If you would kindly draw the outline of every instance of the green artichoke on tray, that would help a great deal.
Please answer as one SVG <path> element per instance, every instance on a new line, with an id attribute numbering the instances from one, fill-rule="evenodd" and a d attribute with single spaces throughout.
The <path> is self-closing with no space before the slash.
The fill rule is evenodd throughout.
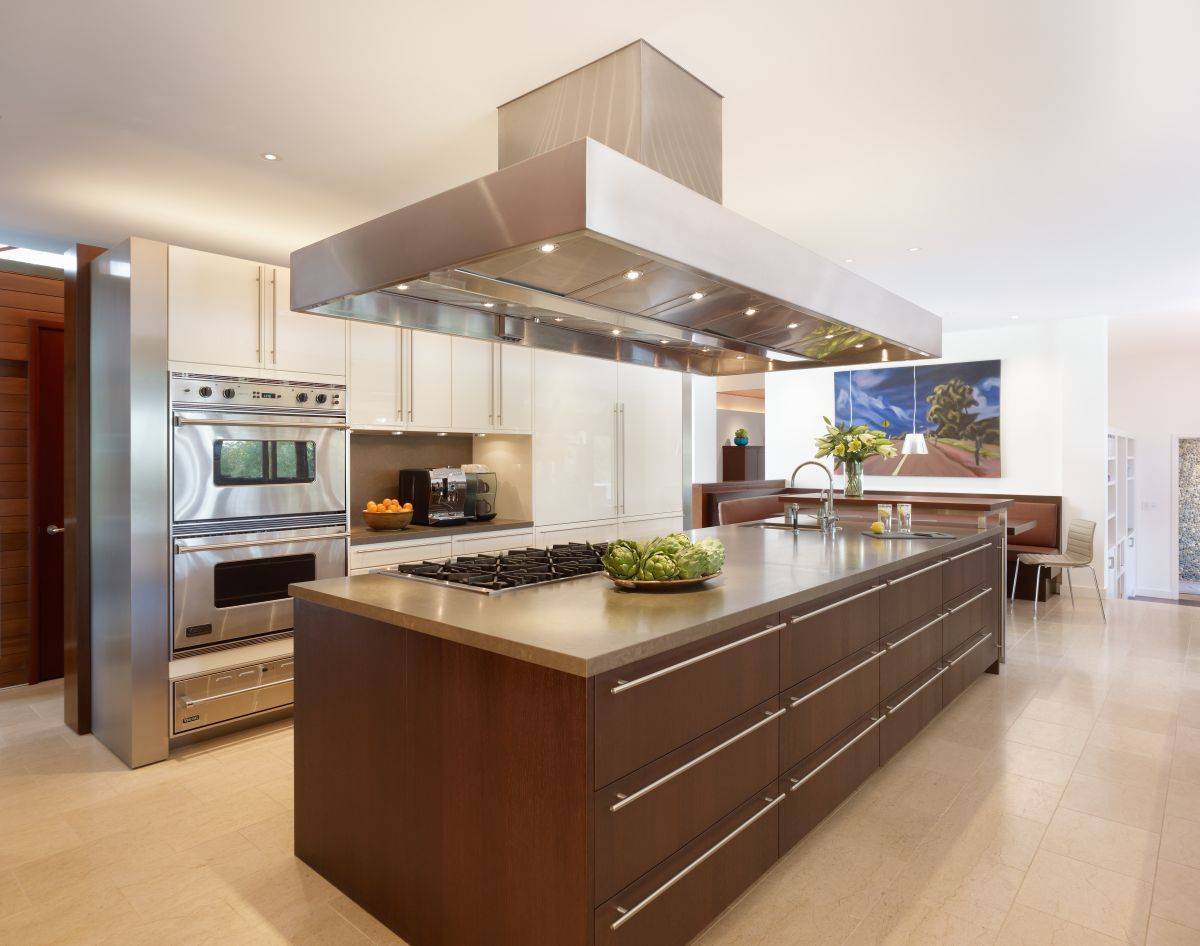
<path id="1" fill-rule="evenodd" d="M 714 539 L 704 539 L 693 546 L 703 550 L 708 559 L 708 570 L 705 574 L 714 574 L 722 570 L 725 559 L 725 549 L 723 543 Z"/>
<path id="2" fill-rule="evenodd" d="M 646 581 L 664 581 L 678 578 L 679 567 L 673 557 L 665 551 L 654 550 L 643 559 L 639 568 L 638 579 Z"/>
<path id="3" fill-rule="evenodd" d="M 682 579 L 699 578 L 713 573 L 710 567 L 710 559 L 708 553 L 702 548 L 697 545 L 691 545 L 680 550 L 675 556 L 675 561 L 679 572 L 678 577 Z"/>
<path id="4" fill-rule="evenodd" d="M 702 578 L 715 574 L 722 569 L 724 561 L 724 546 L 717 540 L 707 539 L 694 543 L 686 533 L 676 532 L 665 536 L 643 541 L 619 540 L 610 544 L 602 560 L 605 569 L 613 578 L 651 581 Z"/>
<path id="5" fill-rule="evenodd" d="M 665 552 L 670 555 L 674 556 L 686 548 L 692 545 L 690 537 L 681 532 L 675 532 L 655 540 L 654 544 L 655 550 Z"/>
<path id="6" fill-rule="evenodd" d="M 619 540 L 611 543 L 602 559 L 602 563 L 607 572 L 614 577 L 628 579 L 636 578 L 641 564 L 642 550 L 636 542 L 628 540 Z"/>

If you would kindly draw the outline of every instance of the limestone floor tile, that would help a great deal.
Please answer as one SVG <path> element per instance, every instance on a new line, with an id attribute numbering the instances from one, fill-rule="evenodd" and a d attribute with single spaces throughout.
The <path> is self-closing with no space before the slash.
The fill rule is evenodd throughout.
<path id="1" fill-rule="evenodd" d="M 1110 694 L 1100 711 L 1099 720 L 1127 727 L 1164 735 L 1171 734 L 1178 720 L 1178 716 L 1176 712 L 1129 703 Z"/>
<path id="2" fill-rule="evenodd" d="M 81 838 L 62 817 L 55 817 L 33 820 L 19 826 L 13 825 L 0 834 L 0 871 L 10 870 L 28 862 L 79 844 Z"/>
<path id="3" fill-rule="evenodd" d="M 879 770 L 865 783 L 852 801 L 870 816 L 902 821 L 915 816 L 932 822 L 946 811 L 966 786 L 967 779 L 928 769 L 922 766 L 897 759 L 894 763 Z"/>
<path id="4" fill-rule="evenodd" d="M 1200 823 L 1168 814 L 1165 819 L 1162 830 L 1162 843 L 1159 853 L 1160 859 L 1200 870 Z M 1196 894 L 1200 898 L 1200 889 Z"/>
<path id="5" fill-rule="evenodd" d="M 286 937 L 298 936 L 302 931 L 320 927 L 324 924 L 322 906 L 329 910 L 328 903 L 339 891 L 309 867 L 290 855 L 279 855 L 271 865 L 258 872 L 230 881 L 224 899 L 247 919 L 270 926 Z"/>
<path id="6" fill-rule="evenodd" d="M 1021 718 L 1031 718 L 1083 730 L 1090 731 L 1097 718 L 1096 710 L 1091 707 L 1053 701 L 1035 696 L 1024 710 Z"/>
<path id="7" fill-rule="evenodd" d="M 32 903 L 24 891 L 13 871 L 0 872 L 0 918 L 8 916 L 30 907 Z"/>
<path id="8" fill-rule="evenodd" d="M 288 810 L 240 829 L 239 833 L 261 851 L 270 854 L 283 854 L 290 855 L 294 853 L 294 817 L 292 811 Z"/>
<path id="9" fill-rule="evenodd" d="M 1016 721 L 1008 731 L 1006 739 L 1050 750 L 1069 756 L 1078 757 L 1088 740 L 1088 732 L 1056 723 L 1023 716 Z"/>
<path id="10" fill-rule="evenodd" d="M 1200 821 L 1200 783 L 1186 782 L 1172 779 L 1169 783 L 1166 811 L 1168 815 L 1189 819 L 1193 821 Z"/>
<path id="11" fill-rule="evenodd" d="M 330 907 L 336 911 L 369 939 L 373 943 L 385 946 L 406 946 L 405 941 L 386 927 L 357 904 L 339 892 L 329 902 Z"/>
<path id="12" fill-rule="evenodd" d="M 1042 849 L 1063 855 L 1150 883 L 1153 883 L 1159 846 L 1159 834 L 1066 808 L 1062 806 L 1056 813 L 1041 842 Z"/>
<path id="13" fill-rule="evenodd" d="M 169 824 L 186 815 L 196 807 L 198 801 L 183 788 L 173 784 L 162 784 L 118 794 L 95 803 L 66 812 L 62 817 L 82 839 L 95 839 L 128 830 Z"/>
<path id="14" fill-rule="evenodd" d="M 790 946 L 820 946 L 843 942 L 860 920 L 840 907 L 827 903 L 818 903 L 815 899 L 795 890 L 792 883 L 782 880 L 776 871 L 771 871 L 710 925 L 690 946 L 757 946 L 764 943 L 786 943 Z M 336 897 L 330 905 L 341 913 L 344 907 Z"/>
<path id="15" fill-rule="evenodd" d="M 1117 939 L 1061 918 L 1016 903 L 1012 908 L 996 941 L 996 946 L 1122 946 L 1125 941 Z"/>
<path id="16" fill-rule="evenodd" d="M 1154 791 L 1161 791 L 1170 776 L 1171 765 L 1168 759 L 1155 759 L 1129 752 L 1089 744 L 1080 756 L 1075 768 L 1076 773 L 1135 785 Z"/>
<path id="17" fill-rule="evenodd" d="M 1200 930 L 1200 870 L 1161 859 L 1155 881 L 1152 911 L 1154 915 L 1195 930 Z"/>
<path id="18" fill-rule="evenodd" d="M 990 753 L 986 750 L 972 747 L 940 737 L 932 733 L 922 733 L 900 752 L 894 759 L 897 763 L 902 759 L 908 764 L 964 780 L 970 777 L 989 757 Z"/>
<path id="19" fill-rule="evenodd" d="M 294 794 L 294 775 L 290 772 L 287 774 L 261 783 L 257 787 L 267 795 L 289 810 L 294 810 L 295 805 Z"/>
<path id="20" fill-rule="evenodd" d="M 985 769 L 976 774 L 957 799 L 958 804 L 971 806 L 978 812 L 1001 812 L 1015 815 L 1044 824 L 1049 823 L 1057 807 L 1063 791 L 1063 787 L 1012 772 Z"/>
<path id="21" fill-rule="evenodd" d="M 161 826 L 160 830 L 163 838 L 177 850 L 181 851 L 221 834 L 240 829 L 287 810 L 282 805 L 255 787 L 232 792 L 222 801 L 194 802 L 191 808 Z"/>
<path id="22" fill-rule="evenodd" d="M 1147 946 L 1200 946 L 1200 931 L 1169 921 L 1157 916 L 1152 915 L 1150 919 L 1147 940 Z"/>
<path id="23" fill-rule="evenodd" d="M 1088 745 L 1147 757 L 1159 761 L 1167 760 L 1171 757 L 1174 741 L 1174 732 L 1162 734 L 1116 724 L 1100 719 L 1093 729 L 1088 741 Z"/>
<path id="24" fill-rule="evenodd" d="M 1160 829 L 1165 808 L 1165 792 L 1151 791 L 1140 786 L 1077 774 L 1072 777 L 1063 794 L 1061 806 L 1156 833 Z"/>
<path id="25" fill-rule="evenodd" d="M 0 943 L 16 946 L 75 946 L 100 942 L 135 925 L 140 919 L 129 903 L 118 894 L 102 898 L 57 898 L 52 902 L 35 904 L 29 908 L 0 919 Z"/>
<path id="26" fill-rule="evenodd" d="M 1143 943 L 1152 897 L 1150 884 L 1042 849 L 1037 855 L 1026 876 L 1017 898 L 1018 903 L 1129 943 Z"/>
<path id="27" fill-rule="evenodd" d="M 236 944 L 240 946 L 267 946 L 277 940 L 266 927 L 254 924 L 244 918 L 225 902 L 216 900 L 183 915 L 147 922 L 138 922 L 123 928 L 100 941 L 103 946 L 162 946 L 167 943 L 173 946 L 211 946 L 218 943 Z"/>
<path id="28" fill-rule="evenodd" d="M 1170 774 L 1173 779 L 1194 783 L 1200 783 L 1200 751 L 1183 748 L 1177 748 L 1172 758 Z"/>
<path id="29" fill-rule="evenodd" d="M 1075 757 L 1039 747 L 1006 740 L 983 766 L 987 769 L 1009 772 L 1059 786 L 1064 786 L 1069 782 L 1076 763 Z"/>
<path id="30" fill-rule="evenodd" d="M 872 911 L 853 931 L 845 943 L 857 946 L 988 946 L 995 942 L 997 931 L 938 904 L 923 900 L 885 894 Z"/>

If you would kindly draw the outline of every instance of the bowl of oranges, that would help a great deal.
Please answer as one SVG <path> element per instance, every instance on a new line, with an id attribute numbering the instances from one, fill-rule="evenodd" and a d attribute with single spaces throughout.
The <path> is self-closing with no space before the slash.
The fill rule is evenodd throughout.
<path id="1" fill-rule="evenodd" d="M 407 528 L 411 523 L 413 516 L 413 510 L 411 502 L 402 504 L 396 499 L 386 498 L 378 502 L 374 501 L 368 501 L 363 512 L 364 521 L 368 527 L 374 530 L 397 530 Z"/>

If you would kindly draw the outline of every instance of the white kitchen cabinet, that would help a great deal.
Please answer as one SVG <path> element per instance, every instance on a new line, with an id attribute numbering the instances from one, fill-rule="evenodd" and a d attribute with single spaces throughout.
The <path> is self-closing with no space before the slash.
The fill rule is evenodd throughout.
<path id="1" fill-rule="evenodd" d="M 348 570 L 350 574 L 360 574 L 372 569 L 389 567 L 399 564 L 417 562 L 425 560 L 435 561 L 448 559 L 452 554 L 451 536 L 439 539 L 425 539 L 409 540 L 392 543 L 373 543 L 350 547 L 348 561 Z"/>
<path id="2" fill-rule="evenodd" d="M 394 428 L 402 425 L 400 389 L 401 381 L 401 330 L 395 327 L 358 321 L 349 323 L 348 408 L 349 423 L 353 427 L 379 427 Z"/>
<path id="3" fill-rule="evenodd" d="M 615 362 L 541 350 L 533 353 L 538 389 L 543 394 L 533 408 L 533 494 L 535 522 L 540 526 L 614 518 L 617 513 L 615 492 L 616 458 L 615 450 L 617 370 Z"/>
<path id="4" fill-rule="evenodd" d="M 617 520 L 612 519 L 604 521 L 561 524 L 548 527 L 540 527 L 535 530 L 535 543 L 537 547 L 544 547 L 571 542 L 607 543 L 616 540 L 619 535 L 619 526 Z"/>
<path id="5" fill-rule="evenodd" d="M 451 428 L 456 431 L 488 431 L 495 428 L 496 408 L 495 374 L 496 370 L 494 346 L 492 342 L 454 336 L 451 340 Z"/>
<path id="6" fill-rule="evenodd" d="M 618 370 L 618 403 L 620 479 L 618 493 L 619 514 L 624 517 L 644 517 L 648 515 L 679 512 L 682 507 L 682 377 L 678 372 L 621 363 Z"/>
<path id="7" fill-rule="evenodd" d="M 481 534 L 470 534 L 451 537 L 452 548 L 454 556 L 486 554 L 526 548 L 534 544 L 535 537 L 533 529 L 507 530 Z"/>
<path id="8" fill-rule="evenodd" d="M 681 513 L 669 516 L 657 516 L 639 519 L 622 518 L 619 523 L 618 532 L 621 539 L 642 539 L 661 536 L 680 531 L 683 527 Z"/>
<path id="9" fill-rule="evenodd" d="M 290 311 L 290 270 L 280 267 L 268 267 L 268 282 L 270 289 L 269 322 L 264 327 L 269 336 L 266 347 L 267 357 L 266 366 L 296 373 L 342 376 L 346 373 L 346 323 L 343 319 Z"/>
<path id="10" fill-rule="evenodd" d="M 497 343 L 494 352 L 496 367 L 495 376 L 496 401 L 494 426 L 497 430 L 508 433 L 531 433 L 533 426 L 533 349 L 522 346 Z"/>
<path id="11" fill-rule="evenodd" d="M 257 263 L 174 246 L 168 247 L 168 347 L 170 360 L 255 369 L 262 366 L 264 325 L 263 290 L 264 267 Z"/>
<path id="12" fill-rule="evenodd" d="M 410 427 L 428 430 L 449 431 L 452 425 L 451 401 L 452 395 L 451 373 L 452 355 L 452 340 L 450 336 L 407 329 L 404 334 L 404 359 L 401 382 L 402 402 L 406 423 Z"/>

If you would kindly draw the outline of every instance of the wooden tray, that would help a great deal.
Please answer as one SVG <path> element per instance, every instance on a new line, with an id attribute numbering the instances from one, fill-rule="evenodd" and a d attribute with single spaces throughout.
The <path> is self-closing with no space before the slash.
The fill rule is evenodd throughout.
<path id="1" fill-rule="evenodd" d="M 609 580 L 622 589 L 636 591 L 648 591 L 693 588 L 721 575 L 722 571 L 710 575 L 697 578 L 665 580 L 666 581 L 627 579 L 617 578 L 605 572 L 603 573 Z"/>

